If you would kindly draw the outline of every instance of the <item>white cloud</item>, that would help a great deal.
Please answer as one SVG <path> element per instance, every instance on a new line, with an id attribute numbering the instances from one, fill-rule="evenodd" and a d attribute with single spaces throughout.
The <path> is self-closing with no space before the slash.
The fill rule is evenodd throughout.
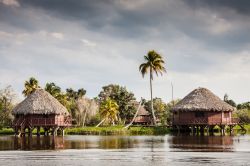
<path id="1" fill-rule="evenodd" d="M 1 3 L 5 5 L 10 6 L 19 7 L 20 5 L 20 3 L 16 0 L 0 0 L 0 4 Z"/>
<path id="2" fill-rule="evenodd" d="M 81 42 L 86 46 L 91 47 L 95 47 L 96 45 L 97 44 L 86 39 L 81 39 Z"/>
<path id="3" fill-rule="evenodd" d="M 54 32 L 50 34 L 52 35 L 50 36 L 56 37 L 54 38 L 61 39 L 61 41 L 64 37 L 64 35 L 62 33 Z"/>
<path id="4" fill-rule="evenodd" d="M 220 18 L 216 15 L 214 15 L 211 20 L 209 28 L 210 28 L 211 33 L 216 34 L 214 35 L 219 34 L 221 34 L 229 32 L 231 29 L 232 31 L 232 25 L 226 20 L 222 18 Z"/>

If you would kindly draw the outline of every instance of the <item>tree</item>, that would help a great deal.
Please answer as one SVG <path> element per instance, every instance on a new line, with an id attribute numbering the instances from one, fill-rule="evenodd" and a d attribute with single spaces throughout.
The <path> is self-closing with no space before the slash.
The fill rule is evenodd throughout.
<path id="1" fill-rule="evenodd" d="M 69 97 L 66 94 L 61 91 L 61 88 L 54 83 L 53 82 L 51 83 L 46 83 L 45 90 L 58 100 L 60 103 L 68 109 L 70 109 L 70 104 L 67 97 Z"/>
<path id="2" fill-rule="evenodd" d="M 16 95 L 13 90 L 11 86 L 8 86 L 3 89 L 0 89 L 0 128 L 3 127 L 10 126 L 13 118 L 11 112 L 14 106 L 14 101 L 16 97 Z"/>
<path id="3" fill-rule="evenodd" d="M 238 104 L 237 107 L 238 110 L 245 109 L 250 110 L 250 102 L 243 102 L 245 103 Z"/>
<path id="4" fill-rule="evenodd" d="M 144 78 L 145 74 L 149 73 L 150 77 L 150 87 L 151 103 L 151 107 L 153 119 L 154 124 L 156 125 L 156 119 L 155 114 L 153 108 L 153 92 L 152 88 L 153 74 L 154 73 L 158 76 L 159 72 L 162 76 L 163 72 L 166 72 L 166 70 L 164 66 L 163 66 L 165 62 L 164 61 L 161 55 L 156 52 L 157 51 L 152 50 L 151 51 L 150 50 L 146 56 L 144 56 L 144 59 L 146 61 L 139 66 L 139 70 Z"/>
<path id="5" fill-rule="evenodd" d="M 109 98 L 113 100 L 117 103 L 119 107 L 118 118 L 120 122 L 124 123 L 133 116 L 136 111 L 135 105 L 131 104 L 131 102 L 135 100 L 134 94 L 131 92 L 127 91 L 126 87 L 124 87 L 117 85 L 110 84 L 101 88 L 104 89 L 99 93 L 98 97 L 100 102 L 102 102 Z"/>
<path id="6" fill-rule="evenodd" d="M 68 104 L 67 107 L 67 108 L 71 114 L 72 118 L 75 120 L 76 124 L 78 124 L 80 123 L 76 120 L 80 120 L 77 118 L 77 114 L 79 115 L 78 111 L 79 111 L 77 107 L 77 101 L 81 99 L 86 93 L 86 89 L 85 91 L 83 88 L 76 91 L 71 88 L 67 88 L 69 89 L 66 89 L 66 93 L 65 95 L 67 99 Z"/>
<path id="7" fill-rule="evenodd" d="M 57 98 L 61 93 L 61 88 L 54 83 L 53 82 L 51 83 L 46 83 L 45 90 L 46 91 L 50 93 L 53 97 Z"/>
<path id="8" fill-rule="evenodd" d="M 110 124 L 111 122 L 114 126 L 115 122 L 119 119 L 117 118 L 119 106 L 118 105 L 115 101 L 109 98 L 107 98 L 107 99 L 102 102 L 101 101 L 100 110 L 99 109 L 101 118 L 103 118 L 103 119 L 97 126 L 97 127 L 102 124 L 102 123 L 106 121 L 106 122 Z"/>
<path id="9" fill-rule="evenodd" d="M 38 85 L 38 80 L 37 80 L 33 77 L 32 77 L 27 81 L 25 81 L 25 85 L 24 83 L 25 88 L 22 93 L 24 93 L 22 94 L 26 97 L 32 93 L 37 89 L 41 87 Z"/>
<path id="10" fill-rule="evenodd" d="M 77 124 L 79 126 L 85 126 L 85 123 L 90 123 L 95 117 L 96 119 L 96 115 L 99 109 L 99 107 L 97 103 L 94 99 L 89 99 L 85 97 L 80 99 L 79 98 L 76 102 L 77 108 L 78 111 L 76 112 Z"/>
<path id="11" fill-rule="evenodd" d="M 167 104 L 164 102 L 163 101 L 161 98 L 154 98 L 153 101 L 153 108 L 155 115 L 156 119 L 159 120 L 160 120 L 161 124 L 165 124 L 166 122 L 166 114 Z M 151 104 L 151 100 L 146 102 L 144 107 L 151 115 L 153 114 L 152 111 Z"/>
<path id="12" fill-rule="evenodd" d="M 236 107 L 236 103 L 231 99 L 229 99 L 229 97 L 226 93 L 224 96 L 224 101 L 230 105 L 234 107 Z"/>

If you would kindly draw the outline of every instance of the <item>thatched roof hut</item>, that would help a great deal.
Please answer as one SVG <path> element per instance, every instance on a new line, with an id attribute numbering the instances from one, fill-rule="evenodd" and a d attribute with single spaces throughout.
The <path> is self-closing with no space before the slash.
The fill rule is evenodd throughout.
<path id="1" fill-rule="evenodd" d="M 43 114 L 47 115 L 51 114 L 64 115 L 69 115 L 69 114 L 66 108 L 56 99 L 50 94 L 44 90 L 42 89 L 37 89 L 24 100 L 16 106 L 13 110 L 13 115 L 18 115 L 37 114 Z"/>
<path id="2" fill-rule="evenodd" d="M 235 108 L 225 102 L 218 97 L 209 90 L 205 88 L 199 88 L 194 90 L 185 97 L 173 107 L 172 111 L 234 111 L 235 109 Z"/>

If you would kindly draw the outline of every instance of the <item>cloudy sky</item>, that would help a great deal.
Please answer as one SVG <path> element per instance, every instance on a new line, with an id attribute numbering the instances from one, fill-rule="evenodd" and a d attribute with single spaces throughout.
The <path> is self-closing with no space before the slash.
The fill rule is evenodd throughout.
<path id="1" fill-rule="evenodd" d="M 166 101 L 171 100 L 171 81 L 174 86 L 174 98 L 181 98 L 197 87 L 206 87 L 222 98 L 225 93 L 237 102 L 250 101 L 250 1 L 245 0 L 125 0 L 47 0 L 0 0 L 0 88 L 11 84 L 21 98 L 21 93 L 24 81 L 33 76 L 39 80 L 42 87 L 47 82 L 54 82 L 64 89 L 68 87 L 77 88 L 85 88 L 89 97 L 97 96 L 102 86 L 112 83 L 123 85 L 129 90 L 134 92 L 137 98 L 144 97 L 149 99 L 149 77 L 143 79 L 138 70 L 139 64 L 143 62 L 143 57 L 149 50 L 154 49 L 163 55 L 166 63 L 167 74 L 154 80 L 154 95 L 162 98 Z"/>

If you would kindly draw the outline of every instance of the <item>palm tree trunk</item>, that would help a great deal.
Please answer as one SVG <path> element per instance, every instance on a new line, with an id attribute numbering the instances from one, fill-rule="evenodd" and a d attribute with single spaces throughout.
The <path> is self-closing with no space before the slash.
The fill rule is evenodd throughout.
<path id="1" fill-rule="evenodd" d="M 86 108 L 84 112 L 82 125 L 84 128 L 86 119 L 87 114 L 87 110 Z"/>
<path id="2" fill-rule="evenodd" d="M 94 127 L 98 127 L 107 119 L 103 119 L 99 124 Z"/>
<path id="3" fill-rule="evenodd" d="M 136 112 L 133 118 L 129 124 L 124 127 L 125 128 L 129 128 L 133 123 L 138 114 L 139 111 L 141 107 L 142 102 L 142 98 L 141 100 L 138 107 Z"/>
<path id="4" fill-rule="evenodd" d="M 150 86 L 151 100 L 151 107 L 153 119 L 153 124 L 156 125 L 156 119 L 153 107 L 153 93 L 152 90 L 153 92 L 152 87 L 152 83 L 153 77 L 152 76 L 153 72 L 152 74 L 152 69 L 150 69 Z"/>

